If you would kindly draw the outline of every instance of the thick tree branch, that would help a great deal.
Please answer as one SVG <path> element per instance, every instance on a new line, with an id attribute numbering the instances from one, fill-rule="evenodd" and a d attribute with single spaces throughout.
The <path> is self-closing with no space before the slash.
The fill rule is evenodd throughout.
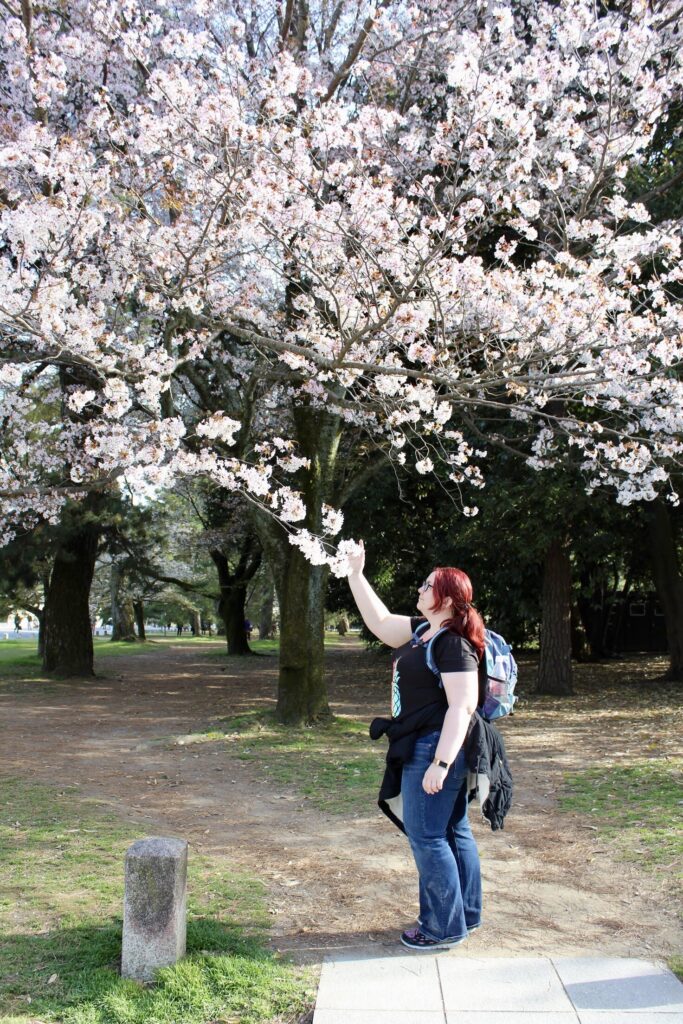
<path id="1" fill-rule="evenodd" d="M 633 200 L 634 203 L 645 203 L 665 193 L 679 184 L 683 181 L 683 167 L 679 171 L 666 181 L 644 193 L 640 195 Z"/>
<path id="2" fill-rule="evenodd" d="M 376 21 L 376 16 L 370 15 L 366 19 L 356 39 L 349 49 L 346 58 L 333 77 L 321 102 L 328 102 L 334 95 L 337 90 L 346 80 L 354 64 L 358 58 Z M 380 0 L 377 9 L 388 8 L 393 0 Z"/>
<path id="3" fill-rule="evenodd" d="M 44 486 L 26 485 L 22 487 L 0 490 L 0 499 L 6 500 L 20 497 L 50 495 L 63 495 L 68 496 L 79 493 L 88 493 L 94 491 L 104 491 L 118 478 L 125 475 L 125 468 L 117 468 L 104 477 L 91 479 L 84 483 L 53 486 Z"/>
<path id="4" fill-rule="evenodd" d="M 294 7 L 294 0 L 286 0 L 286 6 L 281 28 L 281 48 L 284 48 L 290 31 Z"/>

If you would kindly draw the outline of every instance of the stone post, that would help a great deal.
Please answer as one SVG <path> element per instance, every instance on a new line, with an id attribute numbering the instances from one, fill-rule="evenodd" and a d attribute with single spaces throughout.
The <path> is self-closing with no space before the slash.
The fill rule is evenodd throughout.
<path id="1" fill-rule="evenodd" d="M 125 887 L 121 976 L 140 981 L 152 981 L 156 969 L 174 964 L 186 954 L 186 890 L 188 843 L 184 840 L 154 837 L 137 841 L 130 846 L 125 856 Z"/>

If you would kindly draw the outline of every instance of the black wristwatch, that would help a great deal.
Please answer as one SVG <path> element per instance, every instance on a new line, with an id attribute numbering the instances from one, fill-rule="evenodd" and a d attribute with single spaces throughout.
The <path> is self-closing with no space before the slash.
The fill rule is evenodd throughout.
<path id="1" fill-rule="evenodd" d="M 449 769 L 450 765 L 448 763 L 438 759 L 435 756 L 432 762 L 433 764 L 445 769 Z"/>

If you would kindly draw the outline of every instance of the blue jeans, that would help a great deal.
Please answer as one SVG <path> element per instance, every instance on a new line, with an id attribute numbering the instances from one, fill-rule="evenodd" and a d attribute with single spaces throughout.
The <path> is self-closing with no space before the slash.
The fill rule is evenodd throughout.
<path id="1" fill-rule="evenodd" d="M 422 788 L 422 778 L 435 755 L 440 733 L 435 732 L 417 740 L 412 758 L 404 765 L 402 777 L 403 821 L 419 874 L 420 930 L 429 938 L 437 940 L 465 938 L 468 930 L 480 924 L 482 903 L 480 864 L 477 847 L 467 818 L 466 765 L 463 749 L 459 752 L 446 777 L 442 791 L 429 796 Z"/>

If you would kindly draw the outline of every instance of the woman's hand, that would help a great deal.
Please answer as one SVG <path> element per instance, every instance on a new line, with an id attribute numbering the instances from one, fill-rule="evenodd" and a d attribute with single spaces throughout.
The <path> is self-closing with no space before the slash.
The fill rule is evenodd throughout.
<path id="1" fill-rule="evenodd" d="M 358 544 L 358 549 L 356 553 L 350 554 L 347 557 L 349 568 L 348 576 L 359 576 L 363 571 L 365 559 L 364 543 L 361 540 Z"/>
<path id="2" fill-rule="evenodd" d="M 423 778 L 422 786 L 425 792 L 431 796 L 441 791 L 448 772 L 448 768 L 443 768 L 435 764 L 430 764 Z"/>

